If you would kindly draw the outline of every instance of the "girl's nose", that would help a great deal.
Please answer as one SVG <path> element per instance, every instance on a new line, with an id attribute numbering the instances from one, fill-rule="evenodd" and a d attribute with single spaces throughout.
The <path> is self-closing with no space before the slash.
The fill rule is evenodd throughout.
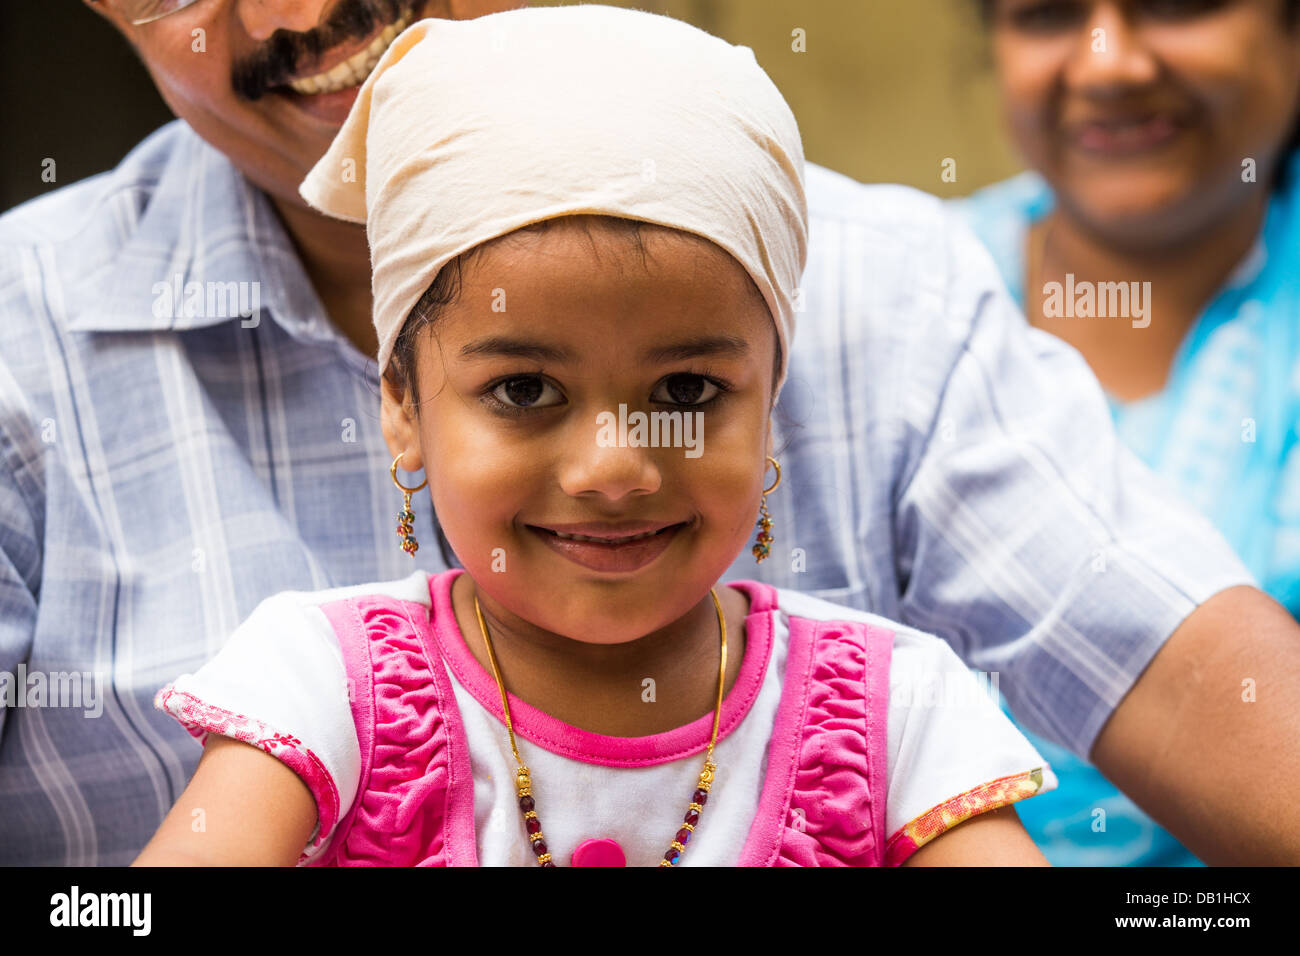
<path id="1" fill-rule="evenodd" d="M 598 438 L 597 430 L 593 428 L 573 436 L 561 459 L 559 470 L 561 488 L 570 496 L 598 496 L 617 501 L 631 495 L 648 495 L 657 492 L 662 484 L 662 476 L 657 457 L 664 449 L 603 444 Z"/>
<path id="2" fill-rule="evenodd" d="M 1159 75 L 1158 63 L 1141 33 L 1129 20 L 1119 3 L 1101 2 L 1095 4 L 1067 65 L 1065 78 L 1068 87 L 1073 90 L 1098 96 L 1121 95 L 1131 92 L 1132 88 L 1153 82 Z"/>

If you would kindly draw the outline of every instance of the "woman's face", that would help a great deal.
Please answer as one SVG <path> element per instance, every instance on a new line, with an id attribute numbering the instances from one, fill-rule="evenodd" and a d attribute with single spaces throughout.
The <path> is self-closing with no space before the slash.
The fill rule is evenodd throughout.
<path id="1" fill-rule="evenodd" d="M 459 295 L 416 345 L 419 416 L 385 384 L 385 432 L 393 453 L 406 452 L 402 468 L 425 467 L 432 501 L 449 543 L 481 590 L 505 610 L 546 631 L 587 642 L 612 644 L 640 638 L 682 617 L 706 595 L 753 534 L 771 440 L 770 413 L 775 334 L 768 309 L 742 266 L 715 245 L 681 233 L 646 225 L 644 258 L 631 235 L 586 217 L 570 217 L 487 244 L 465 263 Z M 634 523 L 674 527 L 632 549 L 563 540 L 547 529 L 590 524 L 593 536 L 609 536 Z M 681 427 L 653 448 L 637 442 L 634 416 L 673 412 Z M 629 423 L 620 445 L 619 418 Z"/>
<path id="2" fill-rule="evenodd" d="M 1047 178 L 1065 209 L 1105 237 L 1136 243 L 1176 241 L 1214 224 L 1268 187 L 1281 149 L 1300 112 L 1300 25 L 1287 29 L 1281 0 L 994 0 L 993 45 L 1002 100 L 1013 137 L 1029 164 Z M 1243 182 L 1243 161 L 1254 160 L 1254 182 Z"/>

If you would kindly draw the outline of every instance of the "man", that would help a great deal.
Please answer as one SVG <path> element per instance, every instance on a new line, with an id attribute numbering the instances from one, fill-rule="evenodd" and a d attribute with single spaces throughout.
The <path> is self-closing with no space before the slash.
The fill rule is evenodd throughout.
<path id="1" fill-rule="evenodd" d="M 0 671 L 27 693 L 0 714 L 0 862 L 119 865 L 133 858 L 185 785 L 200 749 L 150 702 L 159 686 L 204 662 L 259 601 L 273 593 L 401 577 L 413 568 L 391 528 L 399 504 L 381 434 L 365 230 L 315 215 L 299 199 L 296 186 L 330 143 L 367 71 L 392 35 L 414 17 L 478 17 L 510 2 L 428 0 L 408 15 L 391 0 L 85 0 L 128 38 L 181 122 L 154 133 L 112 172 L 62 189 L 0 217 Z M 791 365 L 777 420 L 783 489 L 770 497 L 774 557 L 758 567 L 739 558 L 728 577 L 754 577 L 904 620 L 946 638 L 970 665 L 992 672 L 1022 721 L 1092 761 L 1208 862 L 1300 862 L 1300 814 L 1286 797 L 1300 781 L 1300 632 L 1285 611 L 1259 592 L 1209 524 L 1178 503 L 1116 441 L 1101 392 L 1077 353 L 1025 328 L 976 239 L 949 221 L 937 201 L 898 187 L 866 187 L 810 166 L 811 247 Z M 68 687 L 70 673 L 101 693 L 100 712 L 33 688 Z M 435 541 L 427 507 L 415 509 L 418 541 Z M 415 564 L 437 571 L 444 563 L 426 546 Z"/>

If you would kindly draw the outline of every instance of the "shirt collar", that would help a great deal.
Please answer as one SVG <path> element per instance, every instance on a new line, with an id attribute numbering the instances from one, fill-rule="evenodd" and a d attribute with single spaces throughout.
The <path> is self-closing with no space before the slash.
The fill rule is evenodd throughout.
<path id="1" fill-rule="evenodd" d="M 244 314 L 255 306 L 257 323 L 269 317 L 294 337 L 325 339 L 336 337 L 294 247 L 266 194 L 249 182 L 224 155 L 200 138 L 186 123 L 171 124 L 172 143 L 154 187 L 129 235 L 107 258 L 83 276 L 75 286 L 67 327 L 75 331 L 184 331 L 238 320 L 251 326 L 255 318 Z M 113 175 L 121 175 L 130 188 L 137 189 L 129 156 Z"/>

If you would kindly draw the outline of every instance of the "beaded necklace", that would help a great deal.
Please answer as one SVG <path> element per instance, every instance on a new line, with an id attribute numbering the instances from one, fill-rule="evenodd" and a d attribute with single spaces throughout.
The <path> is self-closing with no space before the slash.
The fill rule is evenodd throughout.
<path id="1" fill-rule="evenodd" d="M 707 747 L 704 765 L 683 822 L 669 848 L 657 865 L 663 867 L 677 865 L 696 827 L 713 782 L 716 765 L 712 759 L 718 732 L 727 653 L 725 616 L 715 590 L 711 589 L 721 633 L 721 653 L 718 688 L 711 738 Z M 516 788 L 528 838 L 539 865 L 545 867 L 556 866 L 546 844 L 532 794 L 530 772 L 520 758 L 513 730 L 506 693 L 486 624 L 476 594 L 474 600 L 476 615 L 487 649 L 489 659 L 501 696 L 505 721 L 513 753 L 517 763 Z"/>

